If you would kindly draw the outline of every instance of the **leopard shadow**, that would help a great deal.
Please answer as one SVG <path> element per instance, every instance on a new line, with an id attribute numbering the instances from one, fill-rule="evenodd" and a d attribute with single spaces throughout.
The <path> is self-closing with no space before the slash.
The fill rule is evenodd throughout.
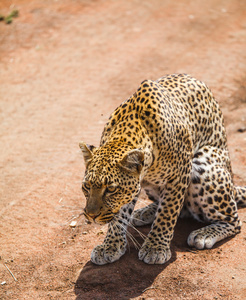
<path id="1" fill-rule="evenodd" d="M 171 245 L 172 258 L 168 262 L 163 265 L 149 265 L 144 263 L 138 259 L 138 251 L 134 246 L 130 240 L 129 243 L 129 247 L 125 255 L 118 261 L 111 264 L 100 266 L 94 265 L 93 263 L 89 262 L 85 265 L 76 281 L 74 290 L 77 300 L 96 299 L 100 300 L 117 299 L 124 300 L 142 295 L 144 291 L 152 285 L 159 274 L 166 271 L 165 270 L 168 266 L 176 261 L 176 253 L 190 251 L 186 241 L 190 232 L 206 225 L 189 218 L 187 219 L 179 219 L 175 229 L 175 233 Z M 141 228 L 141 232 L 147 235 L 150 229 L 149 225 Z M 135 231 L 130 230 L 134 237 L 141 243 L 143 242 Z M 215 245 L 215 248 L 228 241 L 228 238 Z"/>
<path id="2" fill-rule="evenodd" d="M 145 289 L 151 286 L 157 276 L 164 271 L 167 266 L 176 260 L 176 255 L 172 248 L 172 257 L 165 265 L 148 265 L 138 259 L 138 251 L 129 240 L 129 247 L 125 255 L 115 262 L 114 263 L 101 266 L 94 265 L 93 263 L 89 262 L 85 265 L 76 281 L 74 292 L 77 296 L 76 300 L 93 299 L 127 299 L 139 296 L 143 293 Z M 149 233 L 150 228 L 146 226 L 140 229 L 145 234 Z M 136 233 L 131 232 L 140 244 L 143 242 Z"/>

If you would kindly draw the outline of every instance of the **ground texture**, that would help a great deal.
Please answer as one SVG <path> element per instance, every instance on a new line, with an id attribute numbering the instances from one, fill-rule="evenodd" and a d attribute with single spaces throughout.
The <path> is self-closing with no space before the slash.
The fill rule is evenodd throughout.
<path id="1" fill-rule="evenodd" d="M 191 220 L 183 220 L 178 223 L 172 245 L 172 260 L 163 266 L 149 266 L 138 260 L 137 251 L 131 242 L 126 255 L 116 263 L 104 266 L 95 266 L 90 261 L 90 253 L 94 246 L 102 242 L 107 228 L 87 224 L 80 214 L 86 202 L 81 191 L 81 182 L 84 170 L 83 160 L 77 143 L 81 140 L 98 145 L 102 129 L 109 115 L 119 104 L 133 93 L 144 79 L 156 79 L 166 74 L 184 72 L 206 82 L 212 90 L 224 113 L 235 182 L 241 185 L 246 185 L 246 22 L 246 2 L 239 0 L 175 1 L 163 0 L 103 0 L 59 0 L 55 1 L 27 0 L 1 0 L 0 13 L 5 16 L 15 9 L 19 9 L 19 15 L 10 25 L 0 21 L 0 193 L 0 299 L 246 299 L 246 209 L 241 209 L 239 213 L 243 224 L 242 232 L 235 237 L 218 244 L 212 250 L 194 251 L 187 246 L 186 239 L 190 231 L 202 225 Z M 73 219 L 78 223 L 76 229 L 69 226 Z M 137 232 L 132 232 L 137 240 L 143 243 Z M 149 227 L 141 229 L 144 234 L 148 233 Z"/>

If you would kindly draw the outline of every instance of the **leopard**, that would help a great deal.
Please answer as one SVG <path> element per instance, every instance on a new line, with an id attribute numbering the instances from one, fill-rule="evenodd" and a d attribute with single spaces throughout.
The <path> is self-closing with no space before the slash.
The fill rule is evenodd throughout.
<path id="1" fill-rule="evenodd" d="M 91 255 L 91 261 L 97 265 L 112 263 L 120 259 L 126 252 L 128 243 L 127 230 L 129 226 L 140 226 L 149 224 L 151 227 L 138 252 L 138 258 L 146 264 L 165 264 L 171 257 L 170 245 L 174 234 L 174 229 L 179 216 L 189 215 L 201 222 L 205 223 L 205 226 L 190 233 L 187 240 L 189 246 L 200 250 L 212 248 L 215 243 L 239 233 L 241 229 L 241 223 L 238 213 L 238 205 L 246 206 L 246 187 L 234 185 L 232 169 L 228 149 L 226 132 L 222 112 L 211 91 L 206 84 L 186 74 L 174 74 L 164 76 L 157 80 L 144 80 L 135 93 L 116 108 L 109 118 L 102 133 L 99 147 L 80 142 L 79 145 L 82 151 L 85 164 L 85 172 L 82 184 L 82 189 L 86 200 L 86 204 L 83 212 L 88 221 L 100 224 L 109 224 L 104 242 L 93 249 Z M 134 210 L 141 190 L 145 191 L 151 202 L 145 207 Z"/>

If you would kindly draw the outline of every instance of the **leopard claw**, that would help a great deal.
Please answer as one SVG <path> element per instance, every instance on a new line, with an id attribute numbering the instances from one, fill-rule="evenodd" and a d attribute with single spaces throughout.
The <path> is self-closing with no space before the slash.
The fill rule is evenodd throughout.
<path id="1" fill-rule="evenodd" d="M 149 246 L 150 245 L 146 244 L 140 249 L 139 254 L 139 259 L 144 261 L 145 263 L 150 264 L 163 264 L 168 261 L 171 257 L 171 253 L 170 248 L 164 247 L 157 247 L 157 248 Z"/>
<path id="2" fill-rule="evenodd" d="M 112 263 L 120 259 L 121 256 L 125 254 L 126 248 L 126 247 L 117 248 L 115 247 L 107 247 L 103 244 L 101 245 L 99 245 L 94 248 L 91 254 L 91 260 L 94 264 L 99 265 L 104 265 L 110 263 Z"/>

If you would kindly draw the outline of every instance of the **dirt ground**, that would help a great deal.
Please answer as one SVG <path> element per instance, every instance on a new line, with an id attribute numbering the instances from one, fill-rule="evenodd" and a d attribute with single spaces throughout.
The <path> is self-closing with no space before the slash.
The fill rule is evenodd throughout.
<path id="1" fill-rule="evenodd" d="M 246 2 L 241 0 L 174 1 L 164 0 L 49 0 L 18 0 L 14 1 L 0 0 L 0 13 L 5 16 L 15 9 L 19 9 L 19 15 L 10 25 L 0 21 L 0 192 L 0 299 L 246 299 L 246 208 L 238 210 L 243 223 L 242 232 L 236 236 L 218 244 L 212 250 L 194 251 L 187 246 L 186 239 L 191 230 L 203 226 L 192 220 L 179 220 L 172 245 L 172 260 L 164 265 L 147 265 L 137 259 L 137 250 L 130 241 L 127 254 L 114 264 L 97 267 L 90 262 L 90 253 L 94 246 L 102 242 L 107 228 L 88 224 L 80 214 L 85 204 L 85 199 L 81 191 L 81 183 L 84 170 L 83 160 L 78 145 L 80 139 L 97 146 L 104 125 L 109 115 L 119 104 L 133 93 L 144 79 L 156 79 L 166 74 L 184 72 L 206 82 L 212 90 L 224 113 L 235 182 L 240 185 L 246 185 L 246 14 Z M 139 233 L 131 231 L 135 238 L 142 243 Z M 77 221 L 77 228 L 70 227 L 71 221 Z M 144 234 L 148 234 L 149 226 L 141 229 Z"/>

